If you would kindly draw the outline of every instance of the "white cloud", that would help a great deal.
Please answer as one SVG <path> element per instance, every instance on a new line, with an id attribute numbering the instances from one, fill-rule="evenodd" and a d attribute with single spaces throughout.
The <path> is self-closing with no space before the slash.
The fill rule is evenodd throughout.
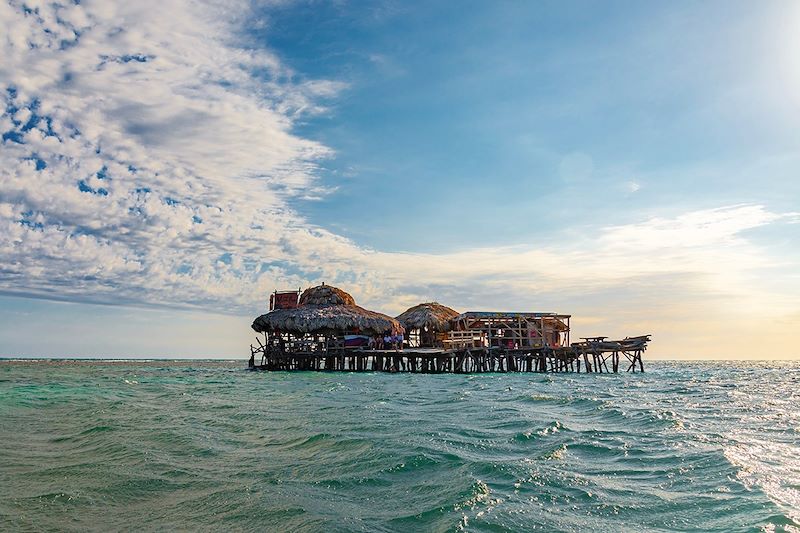
<path id="1" fill-rule="evenodd" d="M 626 190 L 630 193 L 634 193 L 640 190 L 642 185 L 637 182 L 633 181 L 628 181 L 624 183 Z"/>
<path id="2" fill-rule="evenodd" d="M 234 307 L 248 301 L 254 281 L 278 284 L 292 278 L 283 267 L 269 269 L 272 280 L 263 279 L 261 260 L 288 260 L 279 242 L 290 239 L 298 219 L 289 206 L 292 198 L 321 190 L 313 180 L 314 162 L 330 153 L 326 147 L 291 134 L 292 119 L 302 112 L 320 112 L 319 98 L 334 95 L 342 84 L 319 79 L 290 84 L 291 73 L 271 53 L 236 45 L 236 18 L 246 15 L 246 3 L 229 4 L 225 9 L 199 2 L 168 0 L 153 2 L 13 2 L 1 4 L 0 81 L 4 99 L 3 129 L 0 249 L 4 262 L 1 284 L 6 292 L 106 301 L 146 301 L 188 303 L 229 301 Z M 219 263 L 222 254 L 231 254 L 235 263 Z"/>
<path id="3" fill-rule="evenodd" d="M 788 216 L 769 212 L 762 205 L 738 205 L 712 209 L 695 211 L 681 214 L 674 218 L 654 217 L 642 223 L 608 228 L 603 237 L 604 244 L 647 251 L 678 246 L 682 248 L 726 244 L 734 244 L 742 242 L 740 235 L 742 231 L 771 223 Z"/>
<path id="4" fill-rule="evenodd" d="M 487 306 L 566 310 L 577 307 L 586 309 L 582 302 L 605 293 L 605 303 L 594 304 L 595 312 L 616 313 L 630 301 L 650 298 L 649 305 L 659 306 L 678 297 L 690 303 L 702 299 L 707 309 L 727 310 L 736 305 L 745 313 L 762 313 L 766 316 L 797 312 L 796 293 L 798 282 L 785 277 L 782 287 L 776 289 L 768 272 L 797 263 L 797 256 L 776 258 L 744 236 L 744 232 L 772 224 L 797 222 L 798 214 L 775 214 L 758 205 L 736 205 L 722 208 L 694 211 L 671 218 L 654 217 L 639 223 L 607 227 L 545 247 L 521 246 L 470 250 L 446 255 L 375 254 L 369 257 L 375 270 L 395 273 L 396 283 L 420 287 L 420 292 L 409 297 L 408 302 L 427 296 L 434 297 L 437 290 L 462 300 L 471 295 L 474 302 Z M 435 287 L 431 292 L 425 285 Z"/>

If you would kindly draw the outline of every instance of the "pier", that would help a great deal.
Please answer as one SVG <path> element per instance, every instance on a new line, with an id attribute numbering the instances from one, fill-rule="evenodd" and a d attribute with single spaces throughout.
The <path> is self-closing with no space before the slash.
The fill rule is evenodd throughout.
<path id="1" fill-rule="evenodd" d="M 250 368 L 256 370 L 279 371 L 299 370 L 314 371 L 441 373 L 539 372 L 568 372 L 607 373 L 644 371 L 642 356 L 650 336 L 642 336 L 615 341 L 587 341 L 574 344 L 568 347 L 533 349 L 511 349 L 499 347 L 480 347 L 453 349 L 417 348 L 399 350 L 368 350 L 357 348 L 336 347 L 322 351 L 291 351 L 271 350 L 262 344 L 251 346 Z"/>
<path id="2" fill-rule="evenodd" d="M 248 366 L 251 370 L 288 371 L 400 372 L 416 373 L 565 372 L 608 373 L 645 371 L 642 356 L 651 340 L 649 334 L 613 340 L 601 336 L 581 338 L 579 342 L 570 342 L 570 315 L 534 312 L 459 312 L 435 302 L 418 304 L 395 318 L 359 307 L 348 293 L 325 284 L 305 290 L 276 292 L 270 296 L 269 312 L 254 319 L 252 328 L 264 337 L 256 337 L 256 345 L 251 345 Z"/>

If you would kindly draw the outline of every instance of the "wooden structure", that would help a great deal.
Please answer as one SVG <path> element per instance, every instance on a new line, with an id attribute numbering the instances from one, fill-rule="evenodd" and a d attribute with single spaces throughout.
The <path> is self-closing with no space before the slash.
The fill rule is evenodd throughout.
<path id="1" fill-rule="evenodd" d="M 625 357 L 629 364 L 624 370 L 628 372 L 644 371 L 642 357 L 649 335 L 616 341 L 604 341 L 603 346 L 579 343 L 567 347 L 511 349 L 499 347 L 463 347 L 451 349 L 427 348 L 416 348 L 400 350 L 373 350 L 361 348 L 350 348 L 321 340 L 308 343 L 287 345 L 284 350 L 278 351 L 263 345 L 258 347 L 251 345 L 251 370 L 374 371 L 427 373 L 556 372 L 616 373 L 620 371 L 620 358 Z M 254 363 L 257 356 L 261 358 L 259 364 Z"/>
<path id="2" fill-rule="evenodd" d="M 406 330 L 407 346 L 411 348 L 430 347 L 442 347 L 447 334 L 452 328 L 452 319 L 458 316 L 458 312 L 437 302 L 420 303 L 410 308 L 396 317 Z"/>
<path id="3" fill-rule="evenodd" d="M 621 368 L 629 372 L 644 371 L 642 356 L 650 339 L 649 335 L 613 340 L 602 337 L 583 338 L 578 342 L 570 343 L 570 315 L 550 313 L 465 312 L 448 320 L 447 332 L 437 331 L 433 346 L 403 346 L 404 327 L 398 320 L 357 306 L 351 296 L 342 290 L 324 285 L 305 290 L 294 307 L 273 309 L 253 322 L 253 330 L 264 335 L 251 347 L 250 368 L 254 370 L 296 370 L 478 373 L 483 372 L 619 372 Z M 432 313 L 415 305 L 415 314 L 419 320 Z M 393 339 L 382 349 L 373 341 L 378 338 Z M 364 338 L 362 345 L 348 345 L 348 338 Z"/>
<path id="4" fill-rule="evenodd" d="M 348 337 L 366 340 L 387 335 L 394 337 L 402 336 L 404 330 L 398 321 L 389 316 L 359 307 L 351 295 L 340 289 L 324 284 L 304 290 L 294 306 L 276 307 L 269 312 L 256 318 L 251 327 L 257 332 L 264 334 L 264 342 L 257 338 L 259 345 L 258 352 L 261 356 L 261 366 L 267 365 L 268 360 L 273 357 L 280 358 L 289 354 L 331 354 L 347 348 Z M 256 350 L 252 345 L 250 367 L 255 367 Z M 270 301 L 281 301 L 276 298 Z"/>
<path id="5" fill-rule="evenodd" d="M 480 345 L 492 348 L 501 347 L 509 349 L 544 348 L 556 348 L 569 345 L 569 325 L 570 315 L 563 315 L 552 313 L 494 312 L 466 312 L 452 319 L 452 331 L 446 344 L 453 346 L 463 345 L 463 341 L 468 338 L 475 342 L 480 338 Z"/>
<path id="6" fill-rule="evenodd" d="M 627 337 L 622 340 L 610 341 L 605 337 L 594 337 L 582 338 L 581 342 L 574 343 L 570 346 L 582 357 L 586 368 L 593 368 L 601 372 L 603 368 L 609 373 L 608 361 L 611 360 L 611 372 L 619 372 L 621 357 L 625 357 L 628 363 L 626 371 L 636 372 L 637 366 L 642 373 L 644 370 L 642 354 L 647 349 L 647 343 L 651 340 L 649 335 L 633 337 Z"/>

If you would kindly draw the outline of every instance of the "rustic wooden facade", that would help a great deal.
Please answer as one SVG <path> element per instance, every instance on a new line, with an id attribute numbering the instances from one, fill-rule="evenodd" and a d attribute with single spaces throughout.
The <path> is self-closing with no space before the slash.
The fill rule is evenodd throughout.
<path id="1" fill-rule="evenodd" d="M 479 346 L 521 349 L 557 348 L 569 345 L 570 315 L 562 315 L 554 313 L 496 312 L 466 312 L 452 319 L 452 330 L 449 345 L 458 345 L 460 339 L 465 338 L 478 342 Z"/>

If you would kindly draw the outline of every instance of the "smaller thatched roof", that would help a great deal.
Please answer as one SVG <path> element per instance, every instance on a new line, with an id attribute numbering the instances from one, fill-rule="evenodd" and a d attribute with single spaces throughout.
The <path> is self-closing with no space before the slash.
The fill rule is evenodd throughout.
<path id="1" fill-rule="evenodd" d="M 337 305 L 345 305 L 356 306 L 354 298 L 348 293 L 336 287 L 323 284 L 323 285 L 312 287 L 305 290 L 301 295 L 299 301 L 299 305 L 312 305 L 316 306 Z"/>
<path id="2" fill-rule="evenodd" d="M 386 315 L 359 307 L 351 295 L 335 287 L 323 285 L 304 290 L 300 297 L 299 307 L 290 309 L 276 309 L 255 319 L 251 327 L 258 332 L 273 331 L 277 330 L 299 334 L 336 332 L 341 333 L 358 330 L 366 334 L 381 334 L 386 331 L 403 332 L 404 328 L 398 321 Z"/>
<path id="3" fill-rule="evenodd" d="M 431 302 L 427 303 L 422 303 L 410 308 L 395 318 L 407 329 L 422 329 L 426 327 L 430 330 L 434 330 L 440 332 L 448 332 L 451 328 L 451 319 L 459 315 L 457 311 L 436 302 Z"/>

